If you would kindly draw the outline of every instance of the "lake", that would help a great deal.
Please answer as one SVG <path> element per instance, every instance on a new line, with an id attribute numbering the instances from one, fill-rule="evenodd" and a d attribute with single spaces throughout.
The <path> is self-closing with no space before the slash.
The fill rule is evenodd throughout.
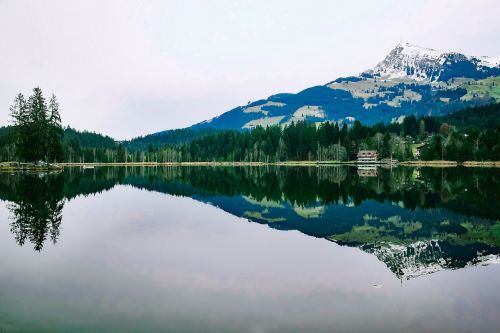
<path id="1" fill-rule="evenodd" d="M 500 327 L 500 191 L 500 170 L 482 168 L 368 168 L 319 166 L 314 167 L 100 167 L 93 169 L 67 168 L 57 175 L 0 174 L 0 332 L 352 332 L 364 331 L 381 332 L 493 332 Z"/>

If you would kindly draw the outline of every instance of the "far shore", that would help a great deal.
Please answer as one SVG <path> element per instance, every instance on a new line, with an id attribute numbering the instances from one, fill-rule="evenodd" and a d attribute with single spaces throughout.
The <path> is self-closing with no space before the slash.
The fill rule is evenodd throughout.
<path id="1" fill-rule="evenodd" d="M 84 167 L 115 166 L 317 166 L 321 165 L 325 166 L 332 165 L 365 166 L 369 165 L 382 166 L 391 166 L 390 164 L 378 163 L 371 164 L 359 163 L 356 161 L 293 161 L 271 162 L 216 162 L 211 162 L 139 162 L 117 163 L 61 163 L 58 165 L 65 167 L 73 167 L 77 166 Z M 403 161 L 393 165 L 409 166 L 442 167 L 455 167 L 459 166 L 470 167 L 500 167 L 500 161 L 469 161 L 463 162 L 435 160 L 436 161 Z"/>
<path id="2" fill-rule="evenodd" d="M 500 168 L 500 161 L 471 161 L 461 162 L 441 160 L 436 160 L 432 161 L 405 161 L 392 164 L 376 163 L 359 163 L 356 161 L 293 161 L 271 162 L 160 162 L 138 162 L 116 163 L 59 163 L 42 166 L 33 164 L 25 163 L 21 164 L 14 162 L 6 162 L 0 163 L 0 172 L 14 172 L 18 171 L 39 172 L 55 171 L 60 170 L 65 167 L 80 167 L 84 168 L 105 167 L 157 167 L 180 166 L 219 166 L 223 167 L 254 166 L 332 166 L 340 165 L 353 166 L 367 166 L 394 167 L 398 166 L 421 167 L 434 167 L 438 168 L 463 166 L 464 167 L 485 167 Z"/>

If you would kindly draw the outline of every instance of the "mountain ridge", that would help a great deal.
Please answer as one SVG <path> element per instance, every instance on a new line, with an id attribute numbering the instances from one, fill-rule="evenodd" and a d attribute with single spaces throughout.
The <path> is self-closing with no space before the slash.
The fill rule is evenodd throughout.
<path id="1" fill-rule="evenodd" d="M 394 47 L 385 58 L 372 68 L 353 76 L 338 78 L 328 83 L 307 88 L 297 93 L 279 93 L 232 109 L 216 117 L 195 124 L 187 128 L 192 130 L 205 129 L 235 129 L 240 130 L 251 129 L 257 126 L 285 125 L 302 120 L 318 123 L 325 121 L 350 124 L 356 119 L 368 125 L 380 122 L 387 123 L 401 120 L 407 115 L 431 115 L 438 116 L 469 107 L 493 103 L 500 101 L 500 58 L 467 55 L 457 52 L 442 52 L 432 49 L 401 42 Z M 168 131 L 154 133 L 160 134 Z"/>
<path id="2" fill-rule="evenodd" d="M 364 73 L 375 74 L 392 79 L 408 77 L 414 80 L 430 82 L 443 81 L 452 77 L 455 74 L 449 72 L 457 69 L 453 67 L 464 63 L 469 63 L 468 74 L 475 78 L 479 78 L 483 79 L 493 75 L 500 75 L 500 58 L 495 58 L 483 56 L 470 56 L 457 52 L 441 52 L 434 49 L 421 47 L 414 44 L 400 42 L 387 56 L 372 69 Z"/>

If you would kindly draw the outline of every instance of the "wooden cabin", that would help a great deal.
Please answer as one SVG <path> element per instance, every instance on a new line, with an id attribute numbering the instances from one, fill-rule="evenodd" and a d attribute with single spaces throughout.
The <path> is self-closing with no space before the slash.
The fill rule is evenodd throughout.
<path id="1" fill-rule="evenodd" d="M 377 163 L 378 161 L 378 152 L 375 150 L 360 150 L 357 155 L 357 162 L 360 163 Z"/>

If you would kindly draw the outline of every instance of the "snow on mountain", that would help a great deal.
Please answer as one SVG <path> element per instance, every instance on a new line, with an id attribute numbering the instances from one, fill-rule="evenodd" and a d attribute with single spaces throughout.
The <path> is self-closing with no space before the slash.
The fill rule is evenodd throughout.
<path id="1" fill-rule="evenodd" d="M 494 58 L 483 56 L 477 57 L 477 59 L 479 60 L 478 64 L 479 66 L 488 67 L 499 67 L 500 65 L 500 58 Z"/>
<path id="2" fill-rule="evenodd" d="M 407 77 L 419 81 L 429 80 L 429 74 L 438 71 L 444 60 L 442 53 L 433 49 L 424 48 L 406 43 L 400 43 L 379 63 L 374 68 L 368 72 L 372 74 L 378 74 L 382 77 L 386 77 L 392 79 L 397 79 Z"/>
<path id="3" fill-rule="evenodd" d="M 311 87 L 297 93 L 281 93 L 242 106 L 238 106 L 212 119 L 193 125 L 192 129 L 210 128 L 215 129 L 250 129 L 258 126 L 285 125 L 302 120 L 318 124 L 326 121 L 351 124 L 355 119 L 367 124 L 400 120 L 410 114 L 417 115 L 441 115 L 468 107 L 500 101 L 500 95 L 496 89 L 484 89 L 484 87 L 493 87 L 500 84 L 500 59 L 483 56 L 469 56 L 456 52 L 444 52 L 407 43 L 398 43 L 376 67 L 355 76 L 341 77 L 324 85 Z"/>
<path id="4" fill-rule="evenodd" d="M 405 245 L 401 245 L 388 243 L 370 244 L 366 244 L 359 246 L 362 250 L 375 255 L 381 261 L 385 263 L 388 267 L 398 278 L 408 280 L 410 279 L 444 270 L 452 270 L 474 266 L 483 266 L 500 263 L 500 256 L 497 251 L 489 252 L 489 249 L 477 249 L 475 254 L 471 251 L 470 257 L 464 256 L 460 256 L 460 251 L 456 251 L 447 249 L 450 245 L 445 242 L 437 240 L 428 240 L 426 241 L 418 241 Z"/>
<path id="5" fill-rule="evenodd" d="M 408 79 L 420 82 L 445 81 L 450 78 L 463 76 L 481 79 L 494 74 L 498 74 L 500 69 L 500 58 L 467 56 L 463 54 L 455 52 L 442 52 L 432 49 L 418 46 L 408 43 L 399 43 L 386 57 L 372 69 L 365 72 L 370 74 L 379 76 L 388 79 Z"/>

